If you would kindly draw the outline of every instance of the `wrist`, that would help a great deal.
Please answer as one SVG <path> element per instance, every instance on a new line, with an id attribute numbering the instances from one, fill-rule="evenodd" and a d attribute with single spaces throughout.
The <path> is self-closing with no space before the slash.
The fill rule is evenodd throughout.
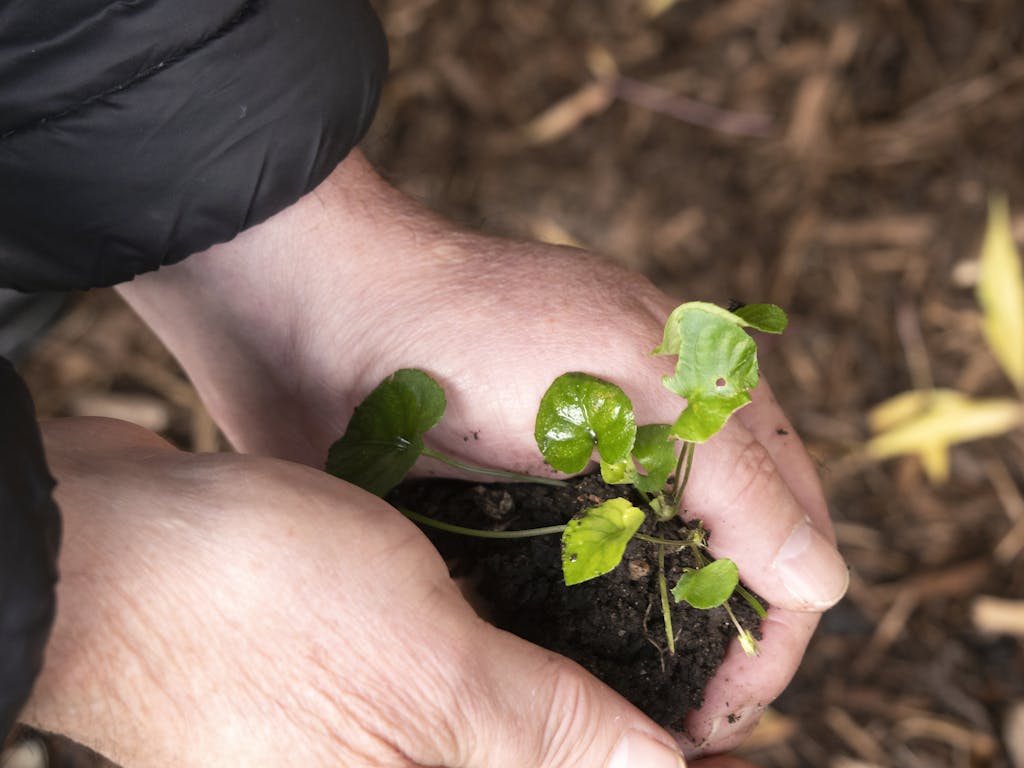
<path id="1" fill-rule="evenodd" d="M 336 366 L 341 358 L 357 369 L 369 343 L 360 332 L 368 307 L 394 307 L 393 317 L 400 312 L 402 285 L 413 289 L 433 254 L 443 255 L 452 235 L 449 225 L 385 183 L 359 152 L 353 152 L 320 187 L 271 219 L 231 240 L 177 264 L 119 286 L 119 292 L 176 356 L 197 387 L 204 402 L 233 444 L 247 451 L 316 463 L 322 458 L 308 446 L 308 435 L 318 432 L 300 408 L 286 414 L 283 399 L 294 404 L 310 398 L 305 386 L 316 386 L 318 365 Z M 246 426 L 256 418 L 264 428 L 255 433 Z M 410 253 L 422 256 L 419 260 L 401 258 Z M 315 317 L 332 321 L 317 326 Z M 245 371 L 243 386 L 234 381 Z"/>

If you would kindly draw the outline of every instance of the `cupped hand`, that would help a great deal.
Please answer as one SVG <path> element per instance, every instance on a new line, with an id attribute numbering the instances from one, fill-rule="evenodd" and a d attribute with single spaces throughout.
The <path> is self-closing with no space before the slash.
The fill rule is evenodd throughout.
<path id="1" fill-rule="evenodd" d="M 381 500 L 313 469 L 279 460 L 225 454 L 185 455 L 140 428 L 104 419 L 65 419 L 44 425 L 44 438 L 66 523 L 58 617 L 42 674 L 23 717 L 37 727 L 67 734 L 130 768 L 225 765 L 375 768 L 435 766 L 454 768 L 678 768 L 683 764 L 671 737 L 571 662 L 491 627 L 474 614 L 448 576 L 445 565 L 419 530 Z"/>
<path id="2" fill-rule="evenodd" d="M 671 363 L 648 353 L 661 339 L 663 323 L 675 303 L 642 277 L 576 250 L 494 239 L 458 230 L 383 184 L 357 155 L 312 195 L 235 241 L 123 288 L 126 297 L 178 355 L 223 429 L 240 449 L 319 465 L 360 399 L 396 368 L 421 367 L 440 381 L 450 397 L 446 419 L 427 438 L 435 447 L 478 464 L 547 473 L 533 442 L 533 421 L 541 394 L 558 374 L 578 369 L 616 382 L 632 397 L 639 423 L 671 422 L 683 403 L 659 383 Z M 702 518 L 711 532 L 712 553 L 734 558 L 746 583 L 771 602 L 759 658 L 750 659 L 734 646 L 682 739 L 691 752 L 718 751 L 736 745 L 792 677 L 820 614 L 842 596 L 848 581 L 812 464 L 766 383 L 761 383 L 750 406 L 740 411 L 722 432 L 698 450 L 684 503 L 688 516 Z M 422 461 L 420 472 L 447 472 Z"/>

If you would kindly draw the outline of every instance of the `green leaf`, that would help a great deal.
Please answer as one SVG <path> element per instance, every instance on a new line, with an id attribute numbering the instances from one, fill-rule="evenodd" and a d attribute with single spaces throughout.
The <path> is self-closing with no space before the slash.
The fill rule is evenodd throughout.
<path id="1" fill-rule="evenodd" d="M 634 482 L 640 492 L 655 494 L 663 491 L 669 477 L 675 469 L 678 458 L 677 450 L 678 442 L 671 436 L 671 425 L 663 424 L 639 426 L 633 451 L 633 456 L 645 471 L 647 476 L 638 476 Z"/>
<path id="2" fill-rule="evenodd" d="M 620 461 L 610 464 L 604 462 L 600 462 L 600 469 L 602 478 L 604 482 L 610 485 L 625 484 L 632 484 L 639 476 L 633 463 L 632 458 L 628 457 Z"/>
<path id="3" fill-rule="evenodd" d="M 665 326 L 662 343 L 653 350 L 653 354 L 660 355 L 678 355 L 680 351 L 680 345 L 682 340 L 680 332 L 680 323 L 684 316 L 698 310 L 718 317 L 737 326 L 745 326 L 745 321 L 727 310 L 714 304 L 703 302 L 687 302 L 675 308 L 670 315 Z"/>
<path id="4" fill-rule="evenodd" d="M 422 435 L 440 422 L 446 407 L 445 393 L 430 376 L 416 369 L 401 369 L 386 379 L 356 408 L 345 434 L 330 447 L 326 467 L 327 472 L 382 497 L 400 483 L 424 450 Z"/>
<path id="5" fill-rule="evenodd" d="M 696 608 L 704 610 L 714 608 L 726 602 L 736 588 L 739 582 L 738 569 L 734 562 L 728 559 L 717 560 L 702 568 L 684 573 L 671 592 L 678 602 L 685 602 Z"/>
<path id="6" fill-rule="evenodd" d="M 583 517 L 571 520 L 562 535 L 562 561 L 565 584 L 570 586 L 586 581 L 612 571 L 622 559 L 626 546 L 645 519 L 644 513 L 623 498 L 615 498 L 587 510 Z"/>
<path id="7" fill-rule="evenodd" d="M 984 313 L 983 331 L 991 349 L 1019 393 L 1024 394 L 1024 282 L 1020 259 L 1012 234 L 1009 208 L 1005 197 L 994 197 L 990 200 L 987 229 L 980 259 L 980 268 L 977 294 Z"/>
<path id="8" fill-rule="evenodd" d="M 778 334 L 783 333 L 789 323 L 786 313 L 779 307 L 773 304 L 762 303 L 745 305 L 733 311 L 734 314 L 744 320 L 748 326 L 763 332 Z"/>
<path id="9" fill-rule="evenodd" d="M 685 441 L 703 442 L 720 430 L 734 411 L 750 402 L 749 391 L 758 384 L 758 369 L 755 341 L 741 328 L 742 319 L 711 305 L 692 303 L 682 312 L 673 312 L 677 329 L 670 341 L 679 357 L 675 374 L 662 380 L 667 388 L 687 399 L 687 407 L 672 427 L 671 434 Z"/>
<path id="10" fill-rule="evenodd" d="M 622 390 L 615 385 L 584 373 L 567 373 L 557 378 L 543 396 L 538 411 L 535 429 L 535 438 L 542 455 L 553 468 L 568 474 L 580 472 L 590 459 L 596 444 L 601 460 L 608 464 L 614 464 L 629 457 L 637 431 L 631 402 Z"/>

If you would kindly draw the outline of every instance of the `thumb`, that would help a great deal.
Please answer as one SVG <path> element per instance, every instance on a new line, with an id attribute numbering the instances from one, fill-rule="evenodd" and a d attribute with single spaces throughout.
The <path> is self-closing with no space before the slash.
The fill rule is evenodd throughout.
<path id="1" fill-rule="evenodd" d="M 480 625 L 483 636 L 475 646 L 486 650 L 471 689 L 486 691 L 479 706 L 462 709 L 472 721 L 465 723 L 467 736 L 461 761 L 449 765 L 470 768 L 683 768 L 686 764 L 674 739 L 620 696 L 572 661 L 488 625 Z"/>

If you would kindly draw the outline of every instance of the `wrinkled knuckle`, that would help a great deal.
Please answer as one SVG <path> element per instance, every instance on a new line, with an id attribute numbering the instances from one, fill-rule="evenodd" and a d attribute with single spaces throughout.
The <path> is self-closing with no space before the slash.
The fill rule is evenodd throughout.
<path id="1" fill-rule="evenodd" d="M 492 711 L 494 691 L 486 689 L 485 676 L 481 670 L 479 648 L 466 647 L 455 638 L 444 638 L 415 648 L 408 654 L 403 664 L 410 672 L 403 681 L 403 691 L 378 702 L 382 712 L 381 722 L 393 724 L 380 736 L 389 738 L 398 751 L 416 765 L 470 765 L 474 755 L 486 758 L 483 740 L 493 735 L 493 729 L 502 727 Z"/>
<path id="2" fill-rule="evenodd" d="M 574 761 L 578 755 L 591 753 L 590 745 L 597 739 L 598 719 L 595 715 L 595 705 L 592 687 L 582 669 L 575 664 L 561 657 L 552 655 L 547 662 L 549 667 L 541 678 L 549 680 L 547 707 L 542 739 L 536 764 L 545 768 L 561 768 L 576 764 Z"/>
<path id="3" fill-rule="evenodd" d="M 777 469 L 771 456 L 757 440 L 752 437 L 741 447 L 731 471 L 736 479 L 734 486 L 736 490 L 731 501 L 732 505 L 738 508 L 747 508 L 755 506 L 763 500 L 765 492 L 777 473 Z"/>

